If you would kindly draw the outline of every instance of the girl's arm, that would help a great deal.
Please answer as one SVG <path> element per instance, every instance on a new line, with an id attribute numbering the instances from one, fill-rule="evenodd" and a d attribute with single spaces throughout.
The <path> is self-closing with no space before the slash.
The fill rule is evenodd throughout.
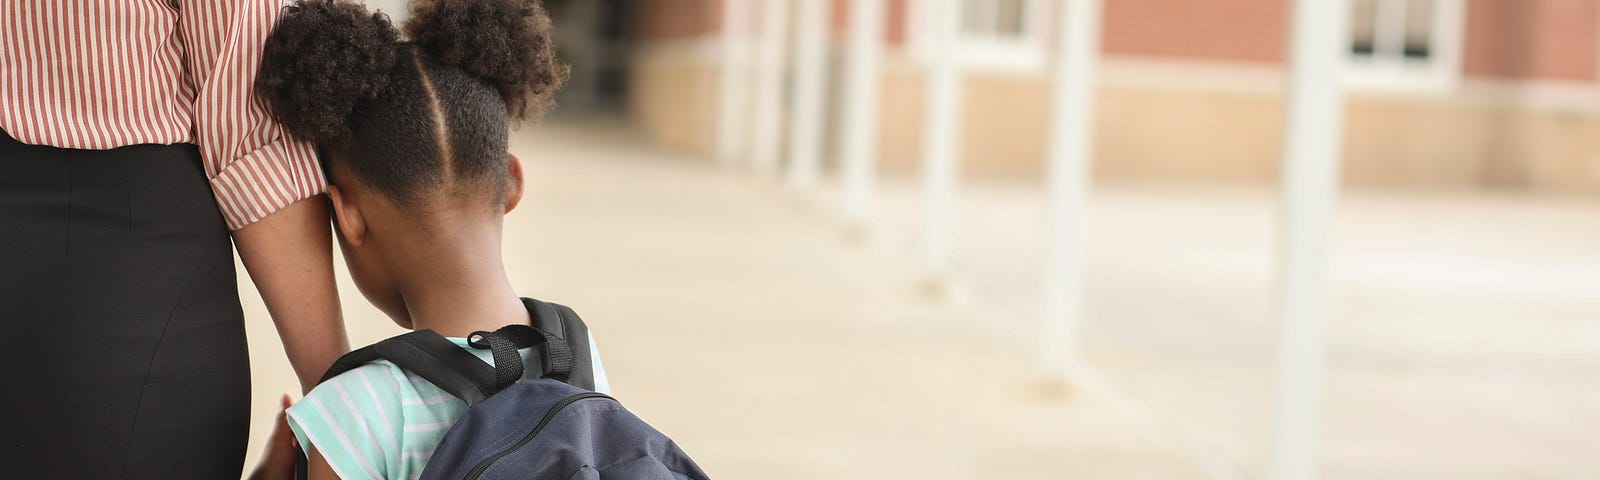
<path id="1" fill-rule="evenodd" d="M 293 434 L 288 426 L 285 410 L 292 405 L 288 395 L 284 395 L 281 400 L 281 407 L 273 431 L 269 437 L 267 448 L 258 467 L 249 475 L 248 480 L 340 480 L 326 459 L 313 447 L 309 448 L 307 471 L 308 479 L 295 479 L 296 447 Z"/>
<path id="2" fill-rule="evenodd" d="M 308 458 L 307 479 L 296 479 L 292 454 L 292 450 L 287 453 L 291 455 L 286 465 L 276 465 L 269 463 L 270 459 L 266 460 L 249 476 L 249 480 L 341 480 L 323 456 L 313 448 Z"/>
<path id="3" fill-rule="evenodd" d="M 308 457 L 308 466 L 307 471 L 308 479 L 303 480 L 341 480 L 334 471 L 328 461 L 315 448 L 311 448 Z"/>
<path id="4" fill-rule="evenodd" d="M 295 203 L 259 221 L 232 233 L 242 261 L 266 304 L 303 391 L 310 391 L 333 361 L 349 349 L 344 329 L 333 271 L 330 227 L 325 201 L 319 196 Z"/>

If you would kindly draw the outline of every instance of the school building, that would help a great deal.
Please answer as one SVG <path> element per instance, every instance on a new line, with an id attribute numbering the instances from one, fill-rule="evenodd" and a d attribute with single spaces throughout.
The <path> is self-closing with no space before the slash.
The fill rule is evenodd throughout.
<path id="1" fill-rule="evenodd" d="M 1503 187 L 1556 192 L 1587 192 L 1600 187 L 1600 2 L 1589 0 L 1355 0 L 1347 59 L 1343 172 L 1346 185 L 1445 188 Z M 1094 172 L 1101 177 L 1263 182 L 1276 178 L 1281 152 L 1283 66 L 1287 42 L 1288 0 L 1104 0 L 1094 148 Z M 926 40 L 931 23 L 926 6 L 917 0 L 888 0 L 880 80 L 878 145 L 883 169 L 911 171 L 918 165 L 926 66 L 937 55 L 956 55 L 964 70 L 960 161 L 966 174 L 1037 174 L 1046 157 L 1055 0 L 964 0 L 960 45 L 932 48 Z M 619 111 L 648 137 L 666 147 L 711 158 L 716 150 L 724 0 L 570 0 L 548 2 L 566 38 L 557 38 L 577 67 L 563 109 Z M 829 0 L 831 28 L 826 118 L 837 119 L 848 1 Z M 837 135 L 825 133 L 826 152 L 837 151 Z M 757 2 L 756 9 L 778 4 L 790 9 L 795 2 Z"/>

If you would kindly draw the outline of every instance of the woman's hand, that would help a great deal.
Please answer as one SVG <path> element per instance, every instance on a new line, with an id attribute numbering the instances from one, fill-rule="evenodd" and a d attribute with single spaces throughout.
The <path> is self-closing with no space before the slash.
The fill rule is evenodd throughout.
<path id="1" fill-rule="evenodd" d="M 266 449 L 260 464 L 250 476 L 249 480 L 293 480 L 295 472 L 296 446 L 295 438 L 286 421 L 286 409 L 292 405 L 290 398 L 286 393 L 281 400 L 281 407 L 274 424 L 274 428 L 268 440 Z"/>

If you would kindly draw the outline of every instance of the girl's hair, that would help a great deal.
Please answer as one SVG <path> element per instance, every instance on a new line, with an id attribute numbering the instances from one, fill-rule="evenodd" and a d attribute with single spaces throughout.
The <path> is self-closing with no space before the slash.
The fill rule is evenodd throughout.
<path id="1" fill-rule="evenodd" d="M 279 24 L 266 41 L 255 89 L 272 115 L 295 137 L 317 143 L 323 151 L 325 169 L 330 161 L 343 163 L 362 183 L 375 188 L 403 207 L 418 207 L 418 200 L 441 192 L 472 196 L 476 192 L 492 192 L 496 208 L 503 203 L 507 177 L 507 124 L 541 116 L 553 106 L 552 96 L 563 80 L 567 69 L 554 58 L 549 18 L 537 0 L 412 0 L 411 17 L 404 26 L 410 40 L 403 42 L 387 17 L 350 0 L 301 0 L 286 8 Z"/>

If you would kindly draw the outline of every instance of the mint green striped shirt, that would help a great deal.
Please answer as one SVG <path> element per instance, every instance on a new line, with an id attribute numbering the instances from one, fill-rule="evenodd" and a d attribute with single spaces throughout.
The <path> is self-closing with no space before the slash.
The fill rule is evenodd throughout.
<path id="1" fill-rule="evenodd" d="M 320 384 L 287 411 L 288 423 L 303 449 L 314 446 L 328 461 L 335 472 L 344 480 L 414 479 L 419 477 L 425 464 L 449 429 L 467 410 L 465 403 L 427 381 L 401 369 L 390 362 L 381 360 L 359 367 Z M 597 391 L 610 394 L 609 384 L 591 335 L 590 341 Z M 493 365 L 490 351 L 470 348 L 464 338 L 448 339 Z M 533 350 L 523 349 L 524 362 L 528 361 Z"/>

